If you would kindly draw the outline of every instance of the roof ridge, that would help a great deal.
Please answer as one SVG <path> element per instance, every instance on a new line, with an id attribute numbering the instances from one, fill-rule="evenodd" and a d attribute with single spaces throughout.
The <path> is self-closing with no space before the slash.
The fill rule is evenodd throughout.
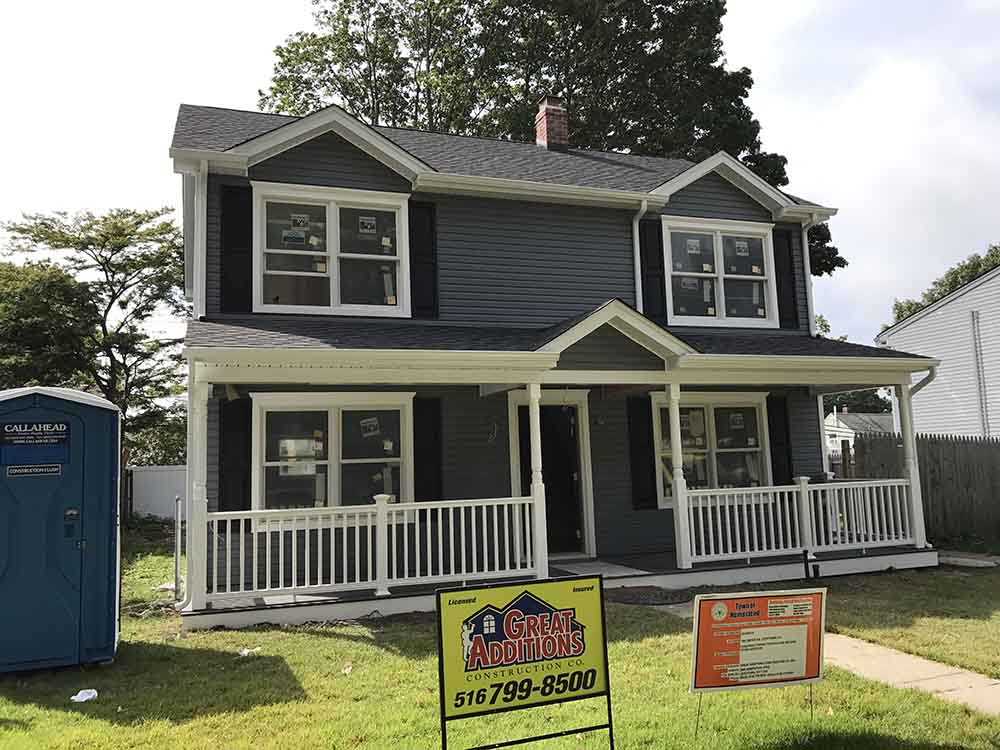
<path id="1" fill-rule="evenodd" d="M 196 107 L 200 109 L 211 109 L 223 111 L 270 116 L 297 120 L 302 119 L 302 116 L 281 114 L 283 113 L 264 112 L 259 110 L 252 110 L 240 108 L 228 107 L 223 107 L 215 105 L 209 105 L 193 104 L 185 102 L 181 102 L 180 107 Z"/>

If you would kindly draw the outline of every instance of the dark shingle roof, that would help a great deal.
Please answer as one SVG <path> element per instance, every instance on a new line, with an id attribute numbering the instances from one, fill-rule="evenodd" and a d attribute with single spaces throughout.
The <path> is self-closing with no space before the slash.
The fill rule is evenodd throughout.
<path id="1" fill-rule="evenodd" d="M 512 179 L 600 188 L 647 192 L 692 166 L 687 160 L 572 149 L 563 152 L 550 151 L 529 143 L 437 133 L 399 128 L 377 127 L 374 129 L 437 171 L 465 175 Z M 182 104 L 179 110 L 172 144 L 172 148 L 217 151 L 224 151 L 299 119 L 290 116 Z"/>
<path id="2" fill-rule="evenodd" d="M 220 315 L 209 319 L 189 321 L 185 344 L 190 347 L 226 347 L 319 349 L 328 348 L 469 351 L 535 351 L 591 314 L 594 310 L 546 328 L 527 328 L 444 324 L 434 321 L 278 315 Z M 758 332 L 743 334 L 728 332 L 679 334 L 671 333 L 701 353 L 797 356 L 915 357 L 903 352 L 807 336 Z"/>

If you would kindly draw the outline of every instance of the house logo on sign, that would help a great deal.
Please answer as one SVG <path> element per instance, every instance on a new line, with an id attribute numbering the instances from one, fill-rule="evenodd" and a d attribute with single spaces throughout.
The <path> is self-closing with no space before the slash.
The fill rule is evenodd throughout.
<path id="1" fill-rule="evenodd" d="M 586 649 L 584 627 L 575 617 L 575 609 L 557 609 L 526 590 L 501 609 L 489 604 L 462 622 L 462 645 L 466 672 L 582 656 Z"/>

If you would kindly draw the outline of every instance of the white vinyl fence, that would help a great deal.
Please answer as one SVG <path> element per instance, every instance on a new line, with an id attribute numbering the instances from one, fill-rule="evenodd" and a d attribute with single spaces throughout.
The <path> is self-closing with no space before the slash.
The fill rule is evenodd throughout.
<path id="1" fill-rule="evenodd" d="M 131 474 L 132 513 L 153 516 L 172 520 L 175 516 L 175 497 L 185 498 L 186 465 L 177 466 L 135 466 L 127 468 Z"/>

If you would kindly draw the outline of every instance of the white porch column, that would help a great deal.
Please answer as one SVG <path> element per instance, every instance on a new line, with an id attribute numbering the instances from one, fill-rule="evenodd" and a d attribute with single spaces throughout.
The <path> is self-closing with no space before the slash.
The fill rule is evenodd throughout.
<path id="1" fill-rule="evenodd" d="M 191 593 L 190 600 L 192 609 L 202 609 L 206 606 L 207 576 L 207 548 L 209 543 L 207 525 L 207 449 L 209 384 L 195 382 L 189 386 L 189 403 L 191 426 L 191 451 L 188 457 L 188 465 L 191 478 L 192 499 L 188 521 L 190 529 L 188 556 L 188 576 L 187 585 Z"/>
<path id="2" fill-rule="evenodd" d="M 928 547 L 926 537 L 918 461 L 912 414 L 912 397 L 909 384 L 901 384 L 894 387 L 901 429 L 904 458 L 904 470 L 910 485 L 911 513 L 914 541 L 918 548 Z"/>
<path id="3" fill-rule="evenodd" d="M 672 466 L 674 476 L 672 485 L 674 530 L 677 562 L 679 568 L 688 569 L 692 567 L 690 529 L 686 480 L 683 468 L 683 448 L 679 407 L 680 399 L 680 384 L 671 382 L 666 389 L 669 412 L 669 422 Z M 662 470 L 658 466 L 658 472 Z"/>
<path id="4" fill-rule="evenodd" d="M 531 493 L 535 509 L 534 538 L 534 552 L 536 568 L 538 578 L 548 578 L 548 564 L 546 506 L 545 489 L 542 470 L 542 456 L 540 418 L 540 409 L 541 387 L 539 383 L 527 384 L 530 439 L 531 467 Z"/>

